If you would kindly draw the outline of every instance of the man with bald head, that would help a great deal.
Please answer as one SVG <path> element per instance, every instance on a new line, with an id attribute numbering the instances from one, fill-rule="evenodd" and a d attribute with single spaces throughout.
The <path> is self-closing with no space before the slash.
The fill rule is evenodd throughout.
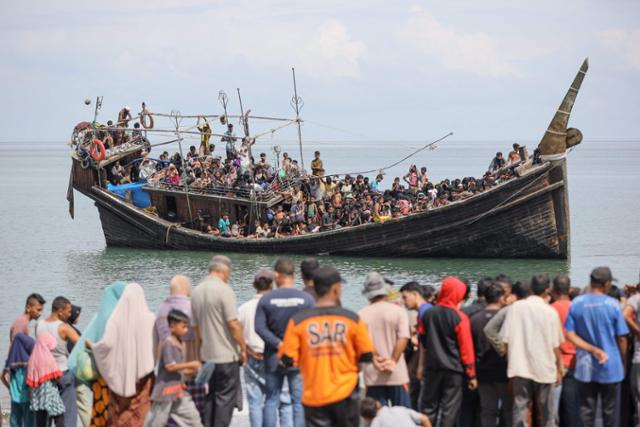
<path id="1" fill-rule="evenodd" d="M 247 348 L 243 334 L 243 327 L 239 320 L 235 293 L 229 284 L 232 268 L 230 258 L 216 254 L 209 263 L 209 274 L 194 290 L 192 298 L 192 323 L 195 328 L 201 361 L 215 363 L 215 369 L 209 381 L 209 391 L 206 401 L 204 425 L 219 427 L 230 425 L 234 407 L 242 408 L 240 373 L 240 366 L 247 360 Z"/>
<path id="2" fill-rule="evenodd" d="M 191 281 L 187 276 L 181 275 L 176 275 L 171 279 L 169 289 L 170 294 L 161 304 L 157 314 L 154 330 L 154 356 L 157 359 L 161 353 L 160 344 L 168 338 L 170 333 L 167 317 L 169 313 L 173 308 L 187 314 L 191 319 L 192 315 L 191 301 L 192 285 Z M 202 419 L 204 419 L 205 395 L 205 390 L 203 386 L 196 385 L 195 380 L 195 373 L 189 375 L 185 373 L 185 381 L 187 389 L 193 400 L 199 412 Z M 189 362 L 200 359 L 197 349 L 195 333 L 193 328 L 190 324 L 188 332 L 182 339 L 184 347 L 185 355 L 184 361 Z"/>

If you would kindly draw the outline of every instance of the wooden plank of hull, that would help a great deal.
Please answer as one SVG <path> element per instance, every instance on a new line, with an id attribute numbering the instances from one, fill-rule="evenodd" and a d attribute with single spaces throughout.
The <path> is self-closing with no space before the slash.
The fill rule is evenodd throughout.
<path id="1" fill-rule="evenodd" d="M 527 175 L 463 201 L 429 211 L 389 221 L 384 224 L 373 224 L 314 234 L 278 239 L 232 239 L 218 238 L 181 227 L 151 215 L 96 187 L 90 195 L 98 207 L 107 245 L 148 248 L 245 252 L 324 254 L 399 257 L 493 257 L 516 258 L 567 258 L 569 245 L 568 226 L 568 210 L 557 205 L 566 199 L 565 171 L 564 164 L 547 164 L 532 169 Z"/>

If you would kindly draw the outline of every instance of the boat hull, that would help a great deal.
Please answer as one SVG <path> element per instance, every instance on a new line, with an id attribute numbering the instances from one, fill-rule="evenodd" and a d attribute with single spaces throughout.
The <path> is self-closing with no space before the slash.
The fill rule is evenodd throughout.
<path id="1" fill-rule="evenodd" d="M 388 221 L 383 224 L 370 224 L 325 232 L 278 239 L 236 239 L 215 237 L 189 229 L 159 218 L 140 209 L 97 186 L 84 193 L 94 200 L 98 209 L 107 245 L 120 247 L 260 253 L 326 254 L 360 256 L 409 257 L 527 258 L 566 259 L 569 255 L 570 243 L 565 159 L 559 162 L 535 166 L 524 175 L 471 198 L 443 207 Z"/>

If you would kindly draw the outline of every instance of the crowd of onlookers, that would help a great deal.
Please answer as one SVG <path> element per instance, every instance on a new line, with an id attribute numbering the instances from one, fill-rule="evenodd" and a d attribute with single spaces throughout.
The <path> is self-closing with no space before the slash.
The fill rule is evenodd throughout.
<path id="1" fill-rule="evenodd" d="M 568 277 L 536 274 L 530 280 L 514 282 L 505 275 L 480 279 L 473 287 L 456 277 L 446 277 L 438 287 L 410 282 L 399 287 L 375 271 L 350 286 L 360 286 L 367 305 L 356 313 L 343 307 L 341 273 L 311 257 L 299 265 L 301 287 L 296 282 L 296 266 L 288 259 L 279 259 L 272 268 L 260 268 L 253 279 L 255 296 L 238 306 L 230 259 L 216 255 L 210 262 L 208 275 L 194 290 L 188 277 L 175 275 L 169 286 L 169 293 L 155 315 L 149 309 L 141 285 L 116 281 L 104 290 L 95 315 L 82 332 L 76 326 L 81 310 L 64 297 L 54 298 L 49 315 L 41 316 L 46 301 L 36 293 L 27 298 L 25 310 L 10 327 L 11 346 L 1 379 L 11 392 L 11 426 L 75 426 L 79 422 L 84 426 L 229 426 L 235 409 L 241 409 L 246 398 L 251 426 L 358 426 L 362 422 L 375 426 L 625 426 L 640 425 L 640 284 L 616 287 L 609 267 L 594 268 L 585 288 L 572 287 Z"/>

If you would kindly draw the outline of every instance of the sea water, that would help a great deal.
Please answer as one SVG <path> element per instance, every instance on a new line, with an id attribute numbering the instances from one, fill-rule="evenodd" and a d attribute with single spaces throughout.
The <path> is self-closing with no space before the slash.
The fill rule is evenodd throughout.
<path id="1" fill-rule="evenodd" d="M 0 355 L 5 358 L 8 348 L 9 325 L 23 310 L 26 296 L 33 291 L 42 294 L 48 301 L 43 315 L 49 315 L 52 298 L 62 294 L 83 308 L 79 328 L 86 325 L 96 308 L 103 288 L 115 280 L 135 281 L 143 285 L 150 308 L 155 311 L 168 292 L 168 282 L 173 275 L 186 274 L 196 283 L 205 276 L 212 253 L 106 248 L 97 211 L 90 200 L 76 192 L 75 197 L 75 220 L 70 219 L 66 197 L 70 166 L 69 149 L 63 142 L 54 143 L 0 143 L 0 250 L 2 289 L 0 302 Z M 399 285 L 411 280 L 437 285 L 443 277 L 452 274 L 471 281 L 504 272 L 516 279 L 529 278 L 533 273 L 569 274 L 575 286 L 586 286 L 591 268 L 608 264 L 621 285 L 638 282 L 640 267 L 640 172 L 640 141 L 611 142 L 586 140 L 568 155 L 568 165 L 571 218 L 571 259 L 565 260 L 449 259 L 405 259 L 322 256 L 319 262 L 337 267 L 345 279 L 343 304 L 356 311 L 367 302 L 360 292 L 365 275 L 371 271 L 378 271 Z M 387 189 L 395 176 L 402 176 L 411 164 L 427 166 L 432 180 L 482 175 L 497 150 L 508 154 L 511 142 L 463 141 L 449 140 L 434 150 L 426 150 L 386 172 L 383 184 Z M 343 173 L 384 168 L 423 146 L 426 141 L 406 142 L 360 142 L 324 143 L 304 148 L 307 167 L 316 148 L 321 151 L 327 173 Z M 234 268 L 231 283 L 241 304 L 253 295 L 252 278 L 257 268 L 272 266 L 279 254 L 229 254 Z M 290 152 L 292 158 L 299 158 L 297 144 L 290 142 L 281 144 L 281 150 Z M 254 148 L 254 154 L 264 151 L 272 158 L 269 143 L 261 147 L 260 142 Z M 298 264 L 304 257 L 291 256 Z M 168 151 L 173 152 L 178 148 L 169 146 Z M 536 144 L 529 142 L 530 152 Z M 159 156 L 157 147 L 151 154 Z M 2 401 L 6 408 L 6 393 Z M 369 173 L 371 180 L 377 173 Z"/>

